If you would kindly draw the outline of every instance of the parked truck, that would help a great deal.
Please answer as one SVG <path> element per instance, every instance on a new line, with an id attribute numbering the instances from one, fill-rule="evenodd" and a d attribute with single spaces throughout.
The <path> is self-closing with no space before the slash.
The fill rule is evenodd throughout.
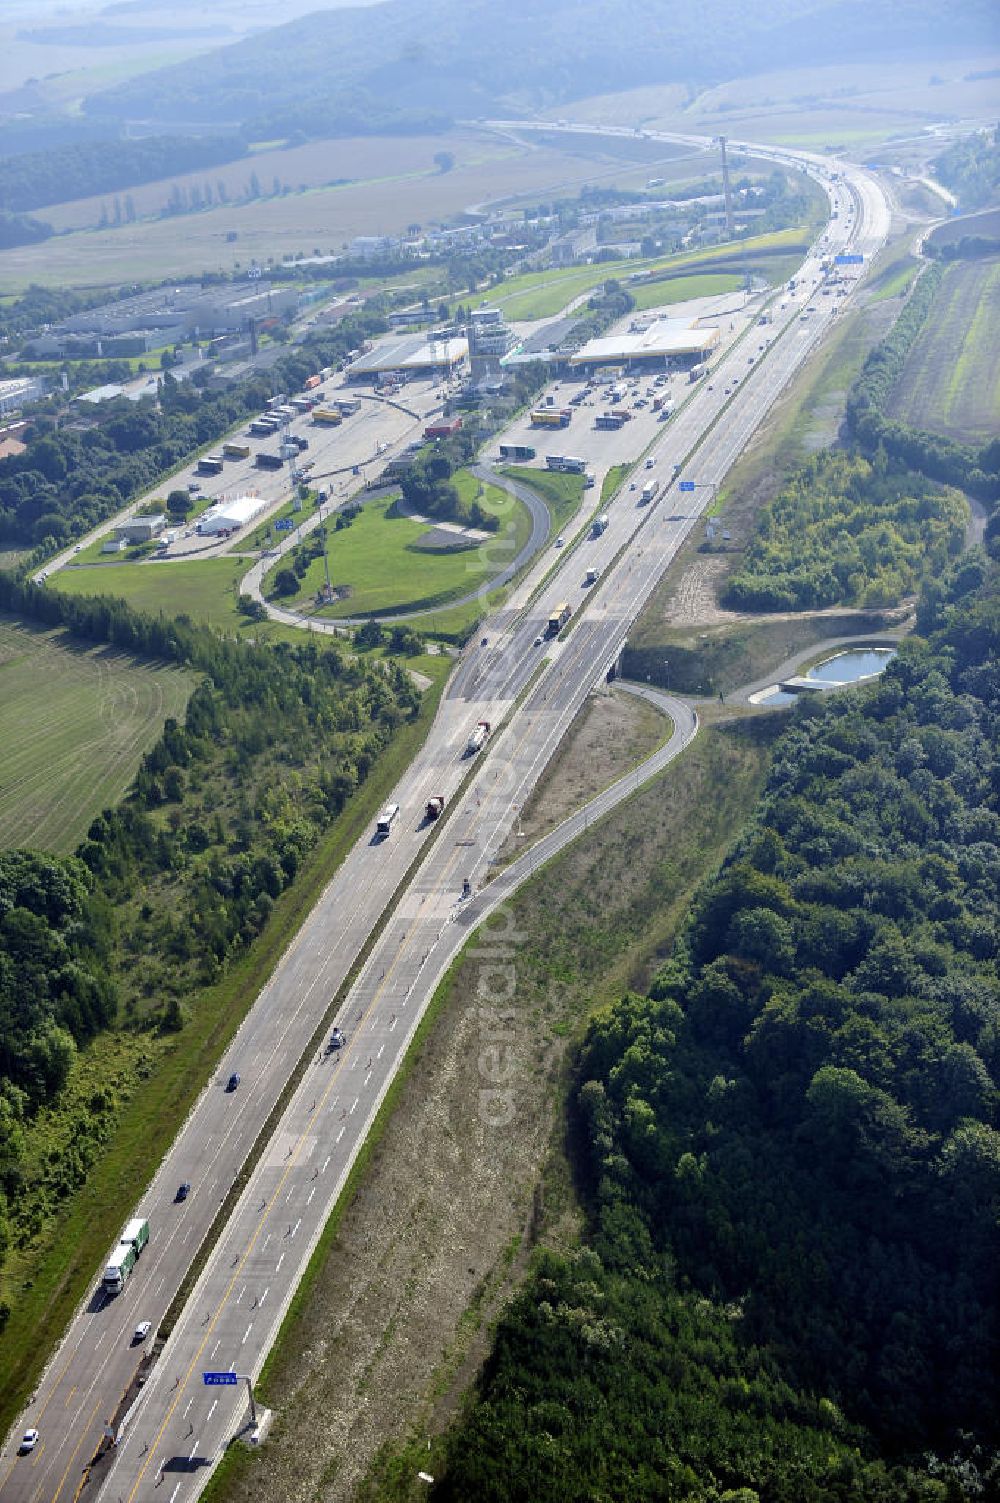
<path id="1" fill-rule="evenodd" d="M 209 454 L 200 458 L 197 463 L 197 473 L 205 475 L 213 475 L 221 473 L 224 467 L 224 462 L 222 454 Z"/>
<path id="2" fill-rule="evenodd" d="M 284 462 L 282 454 L 261 451 L 256 455 L 255 462 L 256 467 L 263 469 L 281 469 Z"/>
<path id="3" fill-rule="evenodd" d="M 476 725 L 468 740 L 466 748 L 466 755 L 474 755 L 482 749 L 490 733 L 490 722 L 481 719 Z"/>
<path id="4" fill-rule="evenodd" d="M 224 458 L 244 460 L 250 457 L 251 450 L 250 445 L 242 442 L 234 441 L 228 441 L 223 444 L 222 451 Z"/>
<path id="5" fill-rule="evenodd" d="M 444 795 L 435 795 L 428 800 L 425 807 L 426 817 L 429 821 L 437 820 L 445 808 L 445 799 Z"/>

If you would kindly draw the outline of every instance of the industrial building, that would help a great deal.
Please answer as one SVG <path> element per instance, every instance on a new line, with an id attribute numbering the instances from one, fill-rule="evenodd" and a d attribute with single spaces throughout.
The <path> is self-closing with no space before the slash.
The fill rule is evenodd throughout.
<path id="1" fill-rule="evenodd" d="M 229 499 L 224 499 L 206 511 L 199 520 L 195 531 L 201 536 L 224 536 L 242 529 L 269 504 L 257 494 L 245 493 Z"/>
<path id="2" fill-rule="evenodd" d="M 353 381 L 371 381 L 388 374 L 394 374 L 403 379 L 410 377 L 428 377 L 436 374 L 451 375 L 465 363 L 470 347 L 466 338 L 458 336 L 435 337 L 431 334 L 393 337 L 379 341 L 372 350 L 356 359 L 346 370 L 347 379 Z"/>
<path id="3" fill-rule="evenodd" d="M 118 544 L 133 545 L 148 542 L 159 536 L 166 525 L 167 518 L 163 513 L 154 515 L 136 516 L 115 528 Z"/>
<path id="4" fill-rule="evenodd" d="M 27 403 L 38 399 L 44 395 L 45 387 L 43 381 L 33 378 L 17 378 L 0 381 L 0 416 L 19 410 Z"/>
<path id="5" fill-rule="evenodd" d="M 720 344 L 720 330 L 714 326 L 701 326 L 696 322 L 661 317 L 642 330 L 607 335 L 590 341 L 568 358 L 571 369 L 586 370 L 606 366 L 623 366 L 636 370 L 662 370 L 671 366 L 683 368 L 706 361 Z"/>
<path id="6" fill-rule="evenodd" d="M 275 287 L 262 280 L 204 288 L 196 282 L 158 289 L 82 311 L 56 324 L 49 337 L 85 334 L 103 340 L 128 335 L 142 336 L 146 348 L 156 348 L 196 334 L 203 336 L 246 329 L 250 319 L 259 320 L 298 308 L 299 291 L 288 287 Z"/>

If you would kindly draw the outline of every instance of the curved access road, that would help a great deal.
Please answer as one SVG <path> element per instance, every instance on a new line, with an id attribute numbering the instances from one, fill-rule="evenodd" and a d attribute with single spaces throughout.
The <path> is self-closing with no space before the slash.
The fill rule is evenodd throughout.
<path id="1" fill-rule="evenodd" d="M 254 563 L 241 582 L 240 589 L 264 606 L 270 619 L 289 625 L 333 635 L 345 628 L 360 626 L 373 619 L 387 625 L 408 623 L 480 600 L 510 582 L 546 544 L 551 531 L 551 519 L 547 506 L 529 486 L 495 472 L 488 466 L 478 463 L 469 468 L 479 481 L 500 488 L 524 504 L 531 516 L 532 528 L 530 536 L 514 558 L 508 562 L 493 576 L 462 596 L 433 605 L 383 614 L 339 617 L 334 620 L 317 616 L 308 616 L 275 604 L 263 596 L 262 589 L 263 576 L 322 521 L 321 511 L 313 514 L 282 542 L 278 549 Z M 506 552 L 503 537 L 491 539 L 498 554 Z"/>

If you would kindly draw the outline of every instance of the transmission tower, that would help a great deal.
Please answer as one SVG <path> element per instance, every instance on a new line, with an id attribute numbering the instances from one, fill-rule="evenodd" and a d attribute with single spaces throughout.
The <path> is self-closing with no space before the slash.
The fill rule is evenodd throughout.
<path id="1" fill-rule="evenodd" d="M 720 146 L 723 182 L 727 235 L 732 238 L 734 227 L 731 188 L 727 156 L 726 152 L 727 140 L 726 136 L 720 135 L 717 139 Z"/>

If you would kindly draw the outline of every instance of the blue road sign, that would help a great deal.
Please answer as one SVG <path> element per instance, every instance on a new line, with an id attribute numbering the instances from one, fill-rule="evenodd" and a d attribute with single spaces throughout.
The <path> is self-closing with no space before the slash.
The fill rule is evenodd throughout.
<path id="1" fill-rule="evenodd" d="M 293 530 L 295 525 L 294 521 L 290 518 L 280 518 L 274 524 L 274 530 L 278 531 Z"/>
<path id="2" fill-rule="evenodd" d="M 863 264 L 864 260 L 863 254 L 849 253 L 845 253 L 834 256 L 834 265 L 854 265 Z"/>
<path id="3" fill-rule="evenodd" d="M 693 492 L 696 487 L 695 482 L 684 480 L 680 480 L 678 488 L 680 492 Z"/>
<path id="4" fill-rule="evenodd" d="M 234 1372 L 203 1372 L 203 1381 L 206 1386 L 235 1386 L 238 1382 L 238 1375 Z"/>

